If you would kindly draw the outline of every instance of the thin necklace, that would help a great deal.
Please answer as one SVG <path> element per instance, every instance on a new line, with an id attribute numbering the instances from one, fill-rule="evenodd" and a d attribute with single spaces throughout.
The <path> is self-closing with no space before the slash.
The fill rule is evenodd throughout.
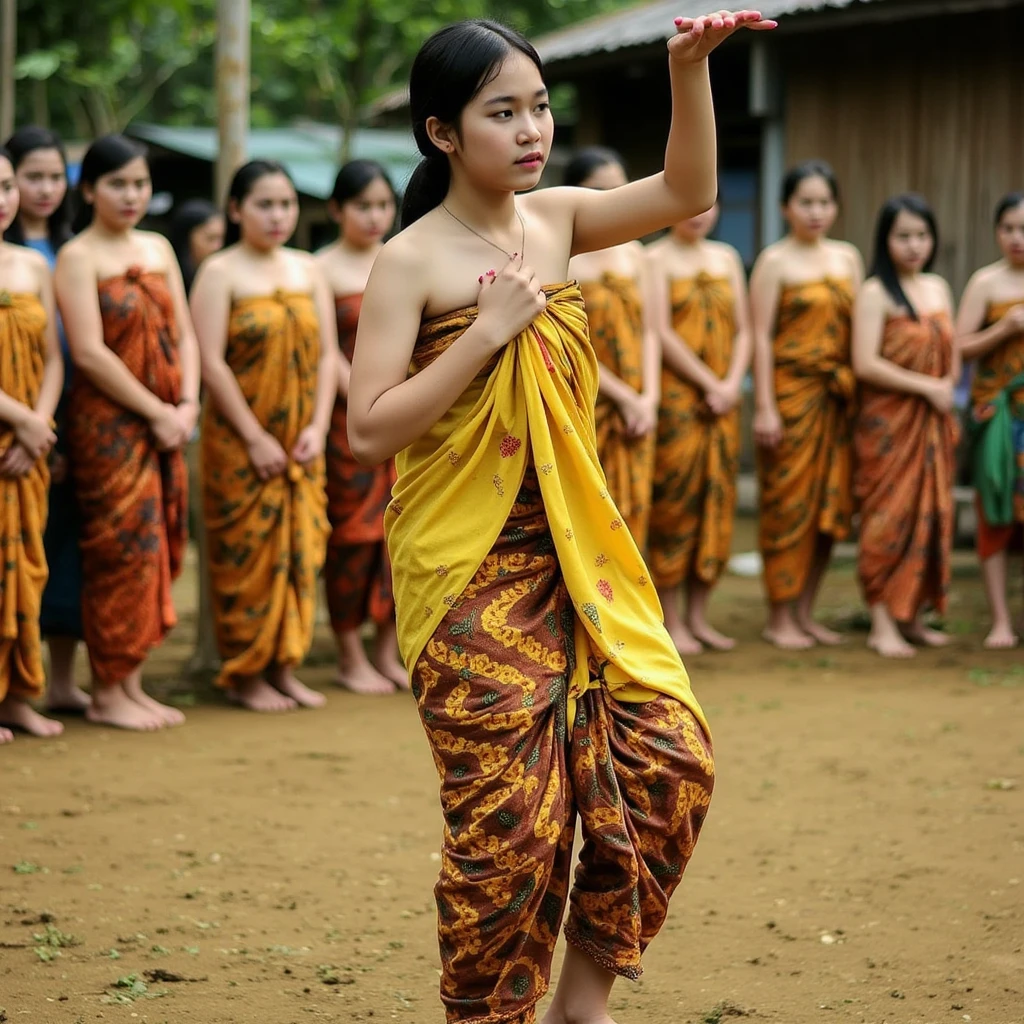
<path id="1" fill-rule="evenodd" d="M 510 261 L 518 257 L 525 259 L 525 222 L 519 210 L 515 208 L 516 215 L 521 225 L 522 231 L 521 249 L 519 253 L 510 253 L 501 246 L 491 240 L 468 224 L 452 212 L 444 202 L 440 206 L 449 216 L 469 231 L 505 255 Z"/>

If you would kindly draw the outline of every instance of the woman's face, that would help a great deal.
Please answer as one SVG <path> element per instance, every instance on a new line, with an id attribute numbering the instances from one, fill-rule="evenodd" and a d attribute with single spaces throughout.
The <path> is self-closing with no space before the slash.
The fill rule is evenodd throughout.
<path id="1" fill-rule="evenodd" d="M 550 152 L 554 128 L 547 89 L 537 67 L 528 57 L 516 51 L 508 56 L 496 75 L 464 109 L 459 120 L 459 132 L 455 133 L 451 126 L 441 126 L 433 119 L 428 119 L 428 131 L 434 132 L 443 151 L 454 155 L 461 171 L 478 187 L 499 192 L 529 190 L 538 184 Z"/>
<path id="2" fill-rule="evenodd" d="M 224 246 L 225 230 L 225 220 L 222 214 L 217 213 L 192 229 L 189 235 L 189 250 L 194 266 L 198 267 L 207 257 L 220 250 Z"/>
<path id="3" fill-rule="evenodd" d="M 42 148 L 31 151 L 23 157 L 16 170 L 16 176 L 21 198 L 21 216 L 35 221 L 46 221 L 59 207 L 66 195 L 68 186 L 65 164 L 59 150 L 52 148 Z"/>
<path id="4" fill-rule="evenodd" d="M 888 249 L 890 257 L 899 274 L 907 274 L 919 273 L 928 263 L 934 250 L 934 239 L 927 222 L 923 217 L 905 210 L 901 210 L 894 221 L 888 237 Z"/>
<path id="5" fill-rule="evenodd" d="M 996 231 L 997 241 L 1003 256 L 1014 267 L 1024 267 L 1024 202 L 1005 211 L 1001 217 Z"/>
<path id="6" fill-rule="evenodd" d="M 17 214 L 19 206 L 19 193 L 15 173 L 11 162 L 5 157 L 0 157 L 0 236 L 12 224 Z"/>
<path id="7" fill-rule="evenodd" d="M 620 187 L 628 183 L 628 178 L 622 166 L 616 162 L 612 161 L 596 168 L 580 183 L 581 187 L 600 190 L 608 190 Z"/>
<path id="8" fill-rule="evenodd" d="M 111 230 L 120 231 L 134 228 L 145 215 L 152 195 L 152 183 L 147 162 L 143 157 L 136 157 L 120 168 L 100 176 L 92 186 L 83 186 L 84 198 L 94 206 L 94 220 L 101 222 Z"/>
<path id="9" fill-rule="evenodd" d="M 299 213 L 297 196 L 293 185 L 286 175 L 276 172 L 263 175 L 254 182 L 248 193 L 240 203 L 232 202 L 231 215 L 239 225 L 241 237 L 246 243 L 263 251 L 285 244 L 293 235 L 297 226 Z"/>
<path id="10" fill-rule="evenodd" d="M 816 241 L 826 236 L 833 225 L 838 214 L 838 205 L 829 182 L 819 175 L 811 175 L 802 180 L 788 201 L 783 207 L 783 214 L 793 235 L 803 241 Z"/>
<path id="11" fill-rule="evenodd" d="M 380 242 L 392 228 L 396 213 L 395 196 L 386 181 L 378 177 L 373 180 L 356 196 L 333 208 L 336 222 L 345 241 L 356 248 L 367 248 Z"/>

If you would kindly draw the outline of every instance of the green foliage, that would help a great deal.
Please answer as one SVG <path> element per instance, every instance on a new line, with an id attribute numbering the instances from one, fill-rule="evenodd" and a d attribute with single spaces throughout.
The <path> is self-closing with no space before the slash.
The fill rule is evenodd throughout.
<path id="1" fill-rule="evenodd" d="M 212 124 L 216 116 L 214 81 L 216 0 L 92 0 L 87 4 L 65 0 L 18 0 L 17 120 L 48 123 L 72 137 L 86 138 L 121 129 L 134 119 L 187 125 Z M 251 72 L 253 125 L 274 127 L 301 117 L 339 123 L 347 130 L 355 127 L 366 104 L 406 79 L 414 54 L 427 35 L 446 23 L 466 17 L 496 17 L 533 36 L 623 5 L 630 0 L 514 0 L 502 5 L 487 0 L 252 0 Z"/>

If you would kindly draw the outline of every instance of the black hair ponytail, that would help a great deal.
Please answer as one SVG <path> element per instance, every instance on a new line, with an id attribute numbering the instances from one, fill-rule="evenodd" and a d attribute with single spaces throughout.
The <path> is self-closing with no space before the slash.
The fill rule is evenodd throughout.
<path id="1" fill-rule="evenodd" d="M 433 146 L 435 152 L 420 161 L 409 180 L 403 195 L 401 211 L 401 222 L 403 228 L 408 226 L 438 206 L 444 201 L 450 186 L 450 166 L 447 157 Z"/>

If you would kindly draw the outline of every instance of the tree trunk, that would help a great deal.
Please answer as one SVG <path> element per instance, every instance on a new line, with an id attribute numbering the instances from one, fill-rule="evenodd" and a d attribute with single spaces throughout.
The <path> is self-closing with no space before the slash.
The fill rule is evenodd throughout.
<path id="1" fill-rule="evenodd" d="M 17 17 L 16 0 L 0 0 L 0 141 L 5 140 L 13 133 L 15 114 L 15 65 L 17 53 L 16 34 Z"/>

